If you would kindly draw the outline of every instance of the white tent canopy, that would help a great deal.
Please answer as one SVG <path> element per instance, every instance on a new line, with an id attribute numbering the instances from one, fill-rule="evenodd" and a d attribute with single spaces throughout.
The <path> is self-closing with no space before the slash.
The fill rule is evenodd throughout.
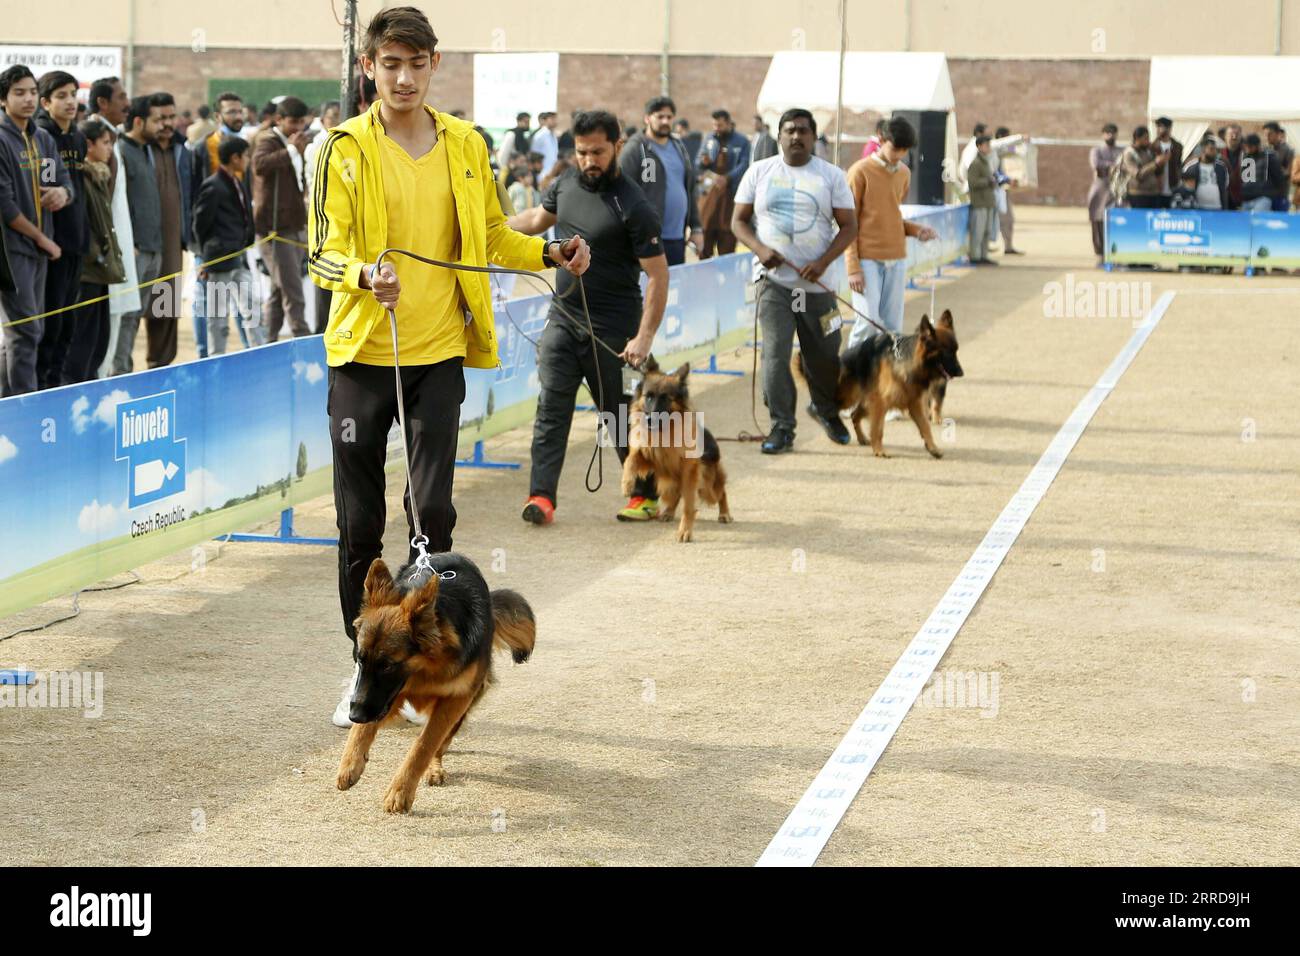
<path id="1" fill-rule="evenodd" d="M 1217 120 L 1268 121 L 1300 118 L 1300 56 L 1219 56 L 1177 57 L 1155 56 L 1150 61 L 1148 113 L 1151 120 L 1164 116 L 1176 121 L 1207 122 Z"/>
<path id="2" fill-rule="evenodd" d="M 946 57 L 943 53 L 911 52 L 850 52 L 845 55 L 843 86 L 844 110 L 855 113 L 873 112 L 887 114 L 902 110 L 953 111 L 955 103 Z M 839 89 L 839 53 L 835 51 L 782 51 L 774 54 L 758 98 L 757 107 L 771 127 L 785 110 L 802 106 L 812 112 L 820 128 L 829 127 L 834 120 Z"/>

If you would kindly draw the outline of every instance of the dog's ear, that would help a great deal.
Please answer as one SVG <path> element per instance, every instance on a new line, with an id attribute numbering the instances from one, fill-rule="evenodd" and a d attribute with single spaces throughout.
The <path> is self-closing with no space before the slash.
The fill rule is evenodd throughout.
<path id="1" fill-rule="evenodd" d="M 421 587 L 408 591 L 401 601 L 401 610 L 409 618 L 414 618 L 426 609 L 432 607 L 435 603 L 439 592 L 440 578 L 437 573 L 432 573 Z"/>
<path id="2" fill-rule="evenodd" d="M 398 597 L 391 574 L 382 558 L 376 558 L 372 563 L 366 577 L 364 589 L 365 603 L 369 606 L 376 606 L 397 603 Z"/>
<path id="3" fill-rule="evenodd" d="M 931 323 L 928 315 L 923 315 L 918 326 L 918 335 L 923 339 L 928 339 L 934 336 L 935 332 L 934 326 Z"/>
<path id="4" fill-rule="evenodd" d="M 678 381 L 684 383 L 688 377 L 690 372 L 690 367 L 689 363 L 683 363 L 672 375 L 678 379 Z"/>
<path id="5" fill-rule="evenodd" d="M 661 369 L 653 355 L 648 355 L 642 366 L 642 372 L 647 374 L 657 372 Z"/>
<path id="6" fill-rule="evenodd" d="M 953 316 L 950 310 L 945 309 L 938 321 L 938 326 L 950 330 L 954 328 Z"/>

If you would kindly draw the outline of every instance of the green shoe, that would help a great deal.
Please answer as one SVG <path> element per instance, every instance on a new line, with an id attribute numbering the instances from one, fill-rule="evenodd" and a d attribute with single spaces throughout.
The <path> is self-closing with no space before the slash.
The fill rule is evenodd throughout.
<path id="1" fill-rule="evenodd" d="M 657 517 L 659 512 L 658 500 L 634 495 L 629 501 L 626 507 L 619 512 L 616 517 L 620 521 L 648 521 Z"/>

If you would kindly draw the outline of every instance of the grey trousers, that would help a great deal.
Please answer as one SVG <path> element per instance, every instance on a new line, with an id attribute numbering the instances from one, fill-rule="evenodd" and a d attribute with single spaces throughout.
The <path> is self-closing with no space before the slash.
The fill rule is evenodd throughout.
<path id="1" fill-rule="evenodd" d="M 133 353 L 142 312 L 131 312 L 122 315 L 113 356 L 112 376 L 133 372 Z M 162 251 L 148 252 L 136 250 L 136 265 L 138 282 L 142 284 L 154 282 L 161 273 Z M 153 298 L 150 287 L 140 289 L 141 301 L 146 310 Z"/>
<path id="2" fill-rule="evenodd" d="M 39 344 L 43 334 L 44 319 L 22 322 L 24 318 L 43 313 L 46 276 L 49 260 L 44 254 L 34 257 L 11 250 L 8 258 L 17 291 L 0 296 L 0 323 L 4 323 L 3 332 L 3 359 L 0 363 L 0 397 L 30 393 L 38 390 L 37 361 Z"/>
<path id="3" fill-rule="evenodd" d="M 243 267 L 223 272 L 210 274 L 206 282 L 205 309 L 209 355 L 225 354 L 227 350 L 230 323 L 232 319 L 245 330 L 240 336 L 246 348 L 262 344 L 260 337 L 261 329 L 252 323 L 252 302 L 256 287 L 251 269 Z"/>
<path id="4" fill-rule="evenodd" d="M 971 208 L 969 214 L 969 257 L 971 261 L 979 261 L 988 258 L 989 235 L 990 227 L 995 209 L 991 208 Z"/>
<path id="5" fill-rule="evenodd" d="M 769 280 L 760 280 L 757 296 L 758 317 L 762 336 L 762 383 L 764 400 L 774 427 L 795 433 L 796 386 L 790 368 L 794 336 L 798 336 L 805 370 L 814 406 L 825 417 L 838 417 L 834 394 L 838 377 L 841 331 L 837 329 L 828 335 L 823 332 L 821 318 L 831 312 L 839 313 L 836 298 L 832 293 L 813 293 L 790 289 Z"/>
<path id="6" fill-rule="evenodd" d="M 272 240 L 261 245 L 263 259 L 270 274 L 271 289 L 263 308 L 263 322 L 264 342 L 275 342 L 286 319 L 294 337 L 309 335 L 311 331 L 306 322 L 302 267 L 305 260 L 305 250 L 291 243 Z M 305 232 L 283 233 L 285 238 L 305 243 Z"/>

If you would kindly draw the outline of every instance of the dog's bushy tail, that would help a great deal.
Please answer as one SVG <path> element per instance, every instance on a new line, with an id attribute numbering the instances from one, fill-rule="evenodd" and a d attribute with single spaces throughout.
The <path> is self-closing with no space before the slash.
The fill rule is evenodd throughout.
<path id="1" fill-rule="evenodd" d="M 514 590 L 502 589 L 490 592 L 494 623 L 494 641 L 500 648 L 510 650 L 514 663 L 521 663 L 529 659 L 535 645 L 536 622 L 532 609 L 526 600 Z"/>

